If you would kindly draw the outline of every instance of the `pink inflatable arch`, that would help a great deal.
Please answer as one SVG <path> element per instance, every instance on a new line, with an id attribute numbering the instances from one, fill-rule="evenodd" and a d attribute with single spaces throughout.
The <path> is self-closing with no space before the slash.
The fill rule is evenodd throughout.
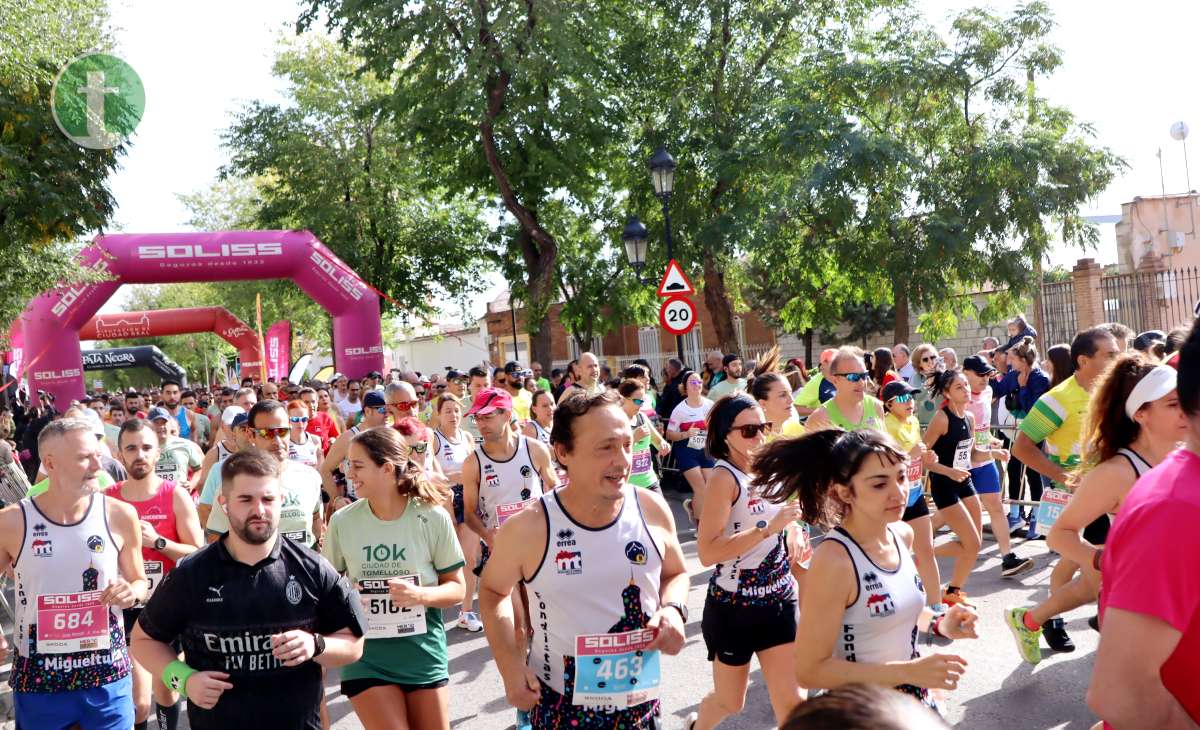
<path id="1" fill-rule="evenodd" d="M 214 332 L 237 349 L 241 367 L 246 376 L 259 380 L 263 354 L 257 333 L 247 324 L 224 307 L 195 307 L 147 311 L 121 312 L 93 316 L 79 331 L 79 340 L 115 340 L 176 335 L 203 332 Z"/>
<path id="2" fill-rule="evenodd" d="M 48 291 L 36 297 L 21 315 L 24 339 L 25 374 L 31 392 L 40 389 L 54 393 L 60 404 L 85 396 L 79 330 L 123 284 L 243 280 L 290 279 L 331 314 L 333 323 L 333 354 L 336 370 L 355 378 L 383 368 L 381 325 L 378 297 L 362 280 L 308 231 L 225 231 L 208 233 L 100 235 L 82 252 L 80 265 L 107 273 L 113 280 Z"/>

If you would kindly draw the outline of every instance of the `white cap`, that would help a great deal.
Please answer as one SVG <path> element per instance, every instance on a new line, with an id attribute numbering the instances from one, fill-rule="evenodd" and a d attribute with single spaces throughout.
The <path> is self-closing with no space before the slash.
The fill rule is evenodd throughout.
<path id="1" fill-rule="evenodd" d="M 1134 387 L 1127 399 L 1125 405 L 1125 413 L 1131 420 L 1140 408 L 1147 403 L 1163 398 L 1177 388 L 1177 371 L 1172 367 L 1165 365 L 1158 365 L 1143 377 Z"/>
<path id="2" fill-rule="evenodd" d="M 221 422 L 226 427 L 230 427 L 236 416 L 247 412 L 242 407 L 234 405 L 226 407 L 222 413 Z"/>
<path id="3" fill-rule="evenodd" d="M 101 437 L 105 436 L 105 431 L 102 418 L 93 408 L 83 408 L 84 418 L 91 423 L 94 434 Z"/>

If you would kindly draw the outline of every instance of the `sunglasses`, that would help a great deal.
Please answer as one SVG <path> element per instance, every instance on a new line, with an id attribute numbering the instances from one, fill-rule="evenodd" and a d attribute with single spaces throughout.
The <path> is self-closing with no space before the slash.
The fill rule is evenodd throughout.
<path id="1" fill-rule="evenodd" d="M 265 439 L 287 439 L 290 435 L 290 427 L 279 427 L 275 428 L 250 428 L 251 431 L 254 436 Z"/>
<path id="2" fill-rule="evenodd" d="M 906 403 L 912 400 L 913 396 L 912 394 L 904 394 L 895 396 L 891 400 L 892 402 L 901 403 Z"/>
<path id="3" fill-rule="evenodd" d="M 420 442 L 409 446 L 409 451 L 412 453 L 422 454 L 426 452 L 428 448 L 428 443 L 424 442 Z"/>
<path id="4" fill-rule="evenodd" d="M 408 401 L 391 404 L 387 407 L 395 408 L 404 411 L 412 410 L 418 406 L 417 401 Z"/>
<path id="5" fill-rule="evenodd" d="M 751 439 L 755 438 L 761 433 L 765 434 L 773 427 L 772 421 L 758 424 L 751 424 L 740 426 L 735 426 L 730 430 L 739 432 L 742 437 L 746 439 Z"/>
<path id="6" fill-rule="evenodd" d="M 645 403 L 644 399 L 638 398 L 631 398 L 630 401 L 637 406 L 641 406 Z"/>
<path id="7" fill-rule="evenodd" d="M 849 382 L 856 383 L 868 379 L 870 376 L 868 372 L 859 372 L 855 373 L 845 373 L 835 374 L 835 377 L 845 377 Z"/>
<path id="8" fill-rule="evenodd" d="M 417 393 L 418 397 L 423 397 L 427 394 L 425 390 L 418 390 Z"/>
<path id="9" fill-rule="evenodd" d="M 687 381 L 688 386 L 689 385 L 703 385 L 703 381 L 698 379 L 691 379 Z"/>
<path id="10" fill-rule="evenodd" d="M 926 362 L 933 361 L 937 358 L 934 356 L 926 356 L 921 358 L 921 362 Z"/>
<path id="11" fill-rule="evenodd" d="M 310 419 L 306 416 L 297 416 L 295 417 L 289 417 L 289 421 L 292 423 L 307 423 Z"/>
<path id="12" fill-rule="evenodd" d="M 387 411 L 387 406 L 381 406 L 379 407 L 373 407 L 370 409 L 381 415 L 386 415 Z"/>
<path id="13" fill-rule="evenodd" d="M 435 390 L 441 392 L 439 391 L 443 391 L 446 389 L 446 385 L 437 385 L 436 387 L 435 385 Z"/>

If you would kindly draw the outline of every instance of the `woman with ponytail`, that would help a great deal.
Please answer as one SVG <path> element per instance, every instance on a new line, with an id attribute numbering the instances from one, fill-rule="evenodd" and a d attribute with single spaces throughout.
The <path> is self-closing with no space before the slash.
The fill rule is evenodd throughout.
<path id="1" fill-rule="evenodd" d="M 795 655 L 797 680 L 804 687 L 830 689 L 852 683 L 876 684 L 899 689 L 933 705 L 929 689 L 954 690 L 965 668 L 965 660 L 954 655 L 932 654 L 922 658 L 917 649 L 918 624 L 925 606 L 924 590 L 911 555 L 912 529 L 900 521 L 907 502 L 906 454 L 900 451 L 888 436 L 872 430 L 849 432 L 829 428 L 793 439 L 781 439 L 764 446 L 753 461 L 754 484 L 769 502 L 783 503 L 796 497 L 807 521 L 830 530 L 815 551 L 801 600 Z M 953 638 L 975 638 L 975 614 L 966 606 L 953 605 L 930 625 L 930 634 Z"/>
<path id="2" fill-rule="evenodd" d="M 943 524 L 949 525 L 957 539 L 940 544 L 935 551 L 936 556 L 954 558 L 952 576 L 942 599 L 945 604 L 965 603 L 972 606 L 962 589 L 974 566 L 981 546 L 982 508 L 973 483 L 970 468 L 972 461 L 990 458 L 988 453 L 979 449 L 974 437 L 974 416 L 968 409 L 970 388 L 966 378 L 959 370 L 938 370 L 930 377 L 928 393 L 935 402 L 945 402 L 930 421 L 923 438 L 926 447 L 935 453 L 937 460 L 928 466 L 931 495 L 938 510 L 932 522 L 935 531 Z"/>
<path id="3" fill-rule="evenodd" d="M 1047 542 L 1050 548 L 1081 567 L 1080 574 L 1036 607 L 1005 609 L 1005 618 L 1025 660 L 1035 665 L 1041 658 L 1040 641 L 1042 623 L 1098 598 L 1100 555 L 1106 542 L 1110 517 L 1116 515 L 1130 489 L 1142 475 L 1162 462 L 1186 438 L 1187 422 L 1180 408 L 1176 385 L 1176 371 L 1167 365 L 1156 365 L 1146 356 L 1137 352 L 1119 355 L 1097 381 L 1093 390 L 1082 436 L 1085 450 L 1073 496 L 1051 529 Z"/>
<path id="4" fill-rule="evenodd" d="M 414 448 L 397 429 L 378 428 L 360 432 L 348 446 L 348 476 L 357 486 L 360 499 L 335 513 L 326 534 L 323 554 L 357 587 L 366 606 L 369 622 L 362 658 L 342 669 L 341 692 L 348 697 L 365 729 L 392 728 L 400 717 L 402 726 L 448 730 L 448 657 L 441 610 L 458 604 L 464 597 L 463 557 L 449 513 L 440 508 L 450 493 L 427 478 L 425 468 L 413 462 Z"/>

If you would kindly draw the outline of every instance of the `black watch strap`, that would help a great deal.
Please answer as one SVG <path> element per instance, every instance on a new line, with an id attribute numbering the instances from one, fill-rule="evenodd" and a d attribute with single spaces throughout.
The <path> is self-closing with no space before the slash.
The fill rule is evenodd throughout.
<path id="1" fill-rule="evenodd" d="M 314 659 L 322 654 L 326 648 L 325 638 L 319 633 L 313 633 L 314 645 L 314 652 L 312 658 Z"/>
<path id="2" fill-rule="evenodd" d="M 667 602 L 663 604 L 664 608 L 668 607 L 673 608 L 679 613 L 684 623 L 687 623 L 689 615 L 686 605 L 675 602 Z"/>

